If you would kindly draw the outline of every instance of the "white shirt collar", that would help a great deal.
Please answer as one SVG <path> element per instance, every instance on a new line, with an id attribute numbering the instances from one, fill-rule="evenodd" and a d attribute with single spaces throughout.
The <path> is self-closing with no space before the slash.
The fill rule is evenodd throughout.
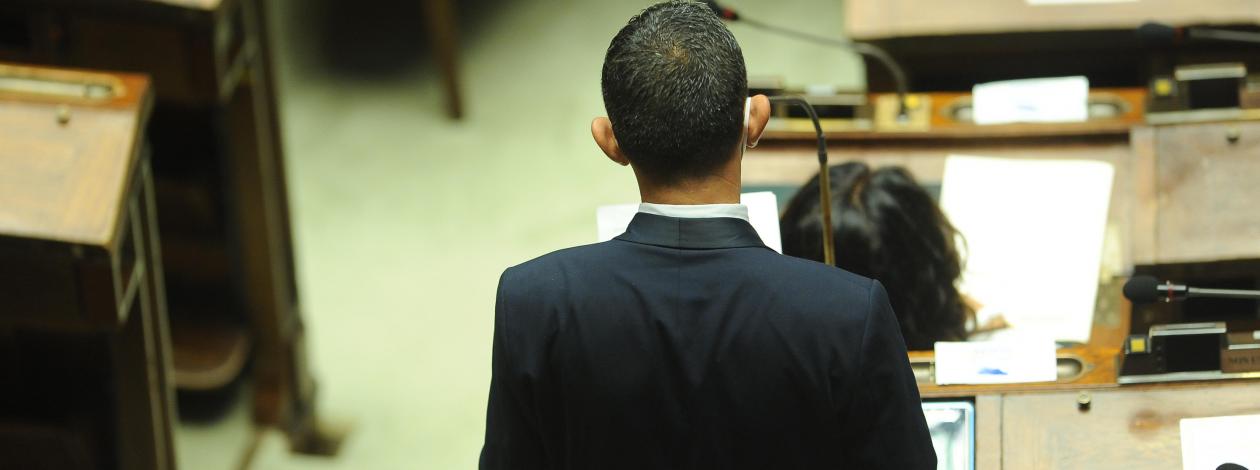
<path id="1" fill-rule="evenodd" d="M 748 222 L 749 218 L 747 206 L 740 204 L 716 204 L 680 205 L 641 203 L 637 212 L 676 218 L 716 218 L 720 217 L 741 219 Z"/>

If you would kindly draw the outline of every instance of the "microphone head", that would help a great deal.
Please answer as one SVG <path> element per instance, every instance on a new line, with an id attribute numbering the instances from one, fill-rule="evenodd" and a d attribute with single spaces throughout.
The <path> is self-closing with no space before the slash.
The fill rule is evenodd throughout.
<path id="1" fill-rule="evenodd" d="M 706 5 L 713 11 L 715 15 L 722 19 L 734 21 L 739 19 L 738 14 L 732 10 L 721 6 L 714 0 L 701 0 Z"/>
<path id="2" fill-rule="evenodd" d="M 1175 44 L 1180 38 L 1180 34 L 1177 28 L 1162 23 L 1152 22 L 1145 22 L 1136 29 L 1136 33 L 1139 39 L 1148 45 L 1157 46 L 1163 46 Z"/>
<path id="3" fill-rule="evenodd" d="M 1159 299 L 1158 287 L 1160 283 L 1155 277 L 1147 275 L 1141 275 L 1131 278 L 1123 287 L 1123 295 L 1133 303 L 1148 303 L 1153 302 Z"/>

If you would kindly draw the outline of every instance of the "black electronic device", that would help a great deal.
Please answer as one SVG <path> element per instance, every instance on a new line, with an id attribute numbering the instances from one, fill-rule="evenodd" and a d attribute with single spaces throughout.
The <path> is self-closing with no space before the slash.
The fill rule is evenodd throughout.
<path id="1" fill-rule="evenodd" d="M 1130 335 L 1125 341 L 1117 382 L 1124 384 L 1221 378 L 1221 352 L 1226 344 L 1226 327 L 1224 322 L 1207 323 L 1184 323 L 1152 326 L 1147 335 Z"/>
<path id="2" fill-rule="evenodd" d="M 1244 110 L 1260 107 L 1260 99 L 1253 90 L 1257 77 L 1249 77 L 1247 61 L 1233 61 L 1209 62 L 1203 61 L 1175 66 L 1171 74 L 1165 73 L 1152 76 L 1149 82 L 1148 120 L 1155 124 L 1238 119 Z M 1147 46 L 1154 49 L 1182 49 L 1197 45 L 1208 47 L 1215 45 L 1228 45 L 1245 50 L 1253 48 L 1260 51 L 1260 32 L 1194 26 L 1186 27 L 1175 27 L 1159 23 L 1147 22 L 1136 29 L 1136 36 Z"/>
<path id="3" fill-rule="evenodd" d="M 1118 382 L 1122 384 L 1200 380 L 1210 380 L 1260 377 L 1260 330 L 1230 333 L 1224 321 L 1207 322 L 1155 324 L 1146 333 L 1129 335 L 1125 340 L 1118 370 Z M 1153 276 L 1140 275 L 1128 280 L 1123 289 L 1124 295 L 1136 305 L 1158 302 L 1168 303 L 1197 298 L 1242 299 L 1260 299 L 1260 290 L 1197 288 L 1165 281 L 1161 282 Z"/>

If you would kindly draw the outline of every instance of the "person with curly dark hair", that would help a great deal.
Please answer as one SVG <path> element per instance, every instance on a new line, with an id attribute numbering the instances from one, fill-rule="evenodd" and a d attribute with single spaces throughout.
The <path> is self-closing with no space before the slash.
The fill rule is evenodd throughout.
<path id="1" fill-rule="evenodd" d="M 974 316 L 974 311 L 957 287 L 963 265 L 958 247 L 960 237 L 933 197 L 904 168 L 895 166 L 873 169 L 862 161 L 830 166 L 833 234 L 837 265 L 845 270 L 880 281 L 886 288 L 908 350 L 931 350 L 935 341 L 962 341 L 968 336 L 967 324 Z M 780 219 L 784 254 L 822 261 L 822 219 L 820 211 L 819 179 L 816 174 L 790 201 Z"/>

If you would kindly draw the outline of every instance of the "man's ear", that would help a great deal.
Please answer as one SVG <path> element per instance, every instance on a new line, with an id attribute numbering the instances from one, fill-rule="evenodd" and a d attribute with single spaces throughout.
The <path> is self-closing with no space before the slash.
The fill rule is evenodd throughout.
<path id="1" fill-rule="evenodd" d="M 771 108 L 769 100 L 765 95 L 759 94 L 751 97 L 748 127 L 748 147 L 752 148 L 756 147 L 768 123 L 770 116 Z"/>
<path id="2" fill-rule="evenodd" d="M 606 117 L 601 116 L 594 119 L 592 123 L 592 135 L 596 143 L 607 157 L 614 162 L 623 166 L 629 165 L 630 161 L 621 150 L 612 129 L 611 121 Z"/>

